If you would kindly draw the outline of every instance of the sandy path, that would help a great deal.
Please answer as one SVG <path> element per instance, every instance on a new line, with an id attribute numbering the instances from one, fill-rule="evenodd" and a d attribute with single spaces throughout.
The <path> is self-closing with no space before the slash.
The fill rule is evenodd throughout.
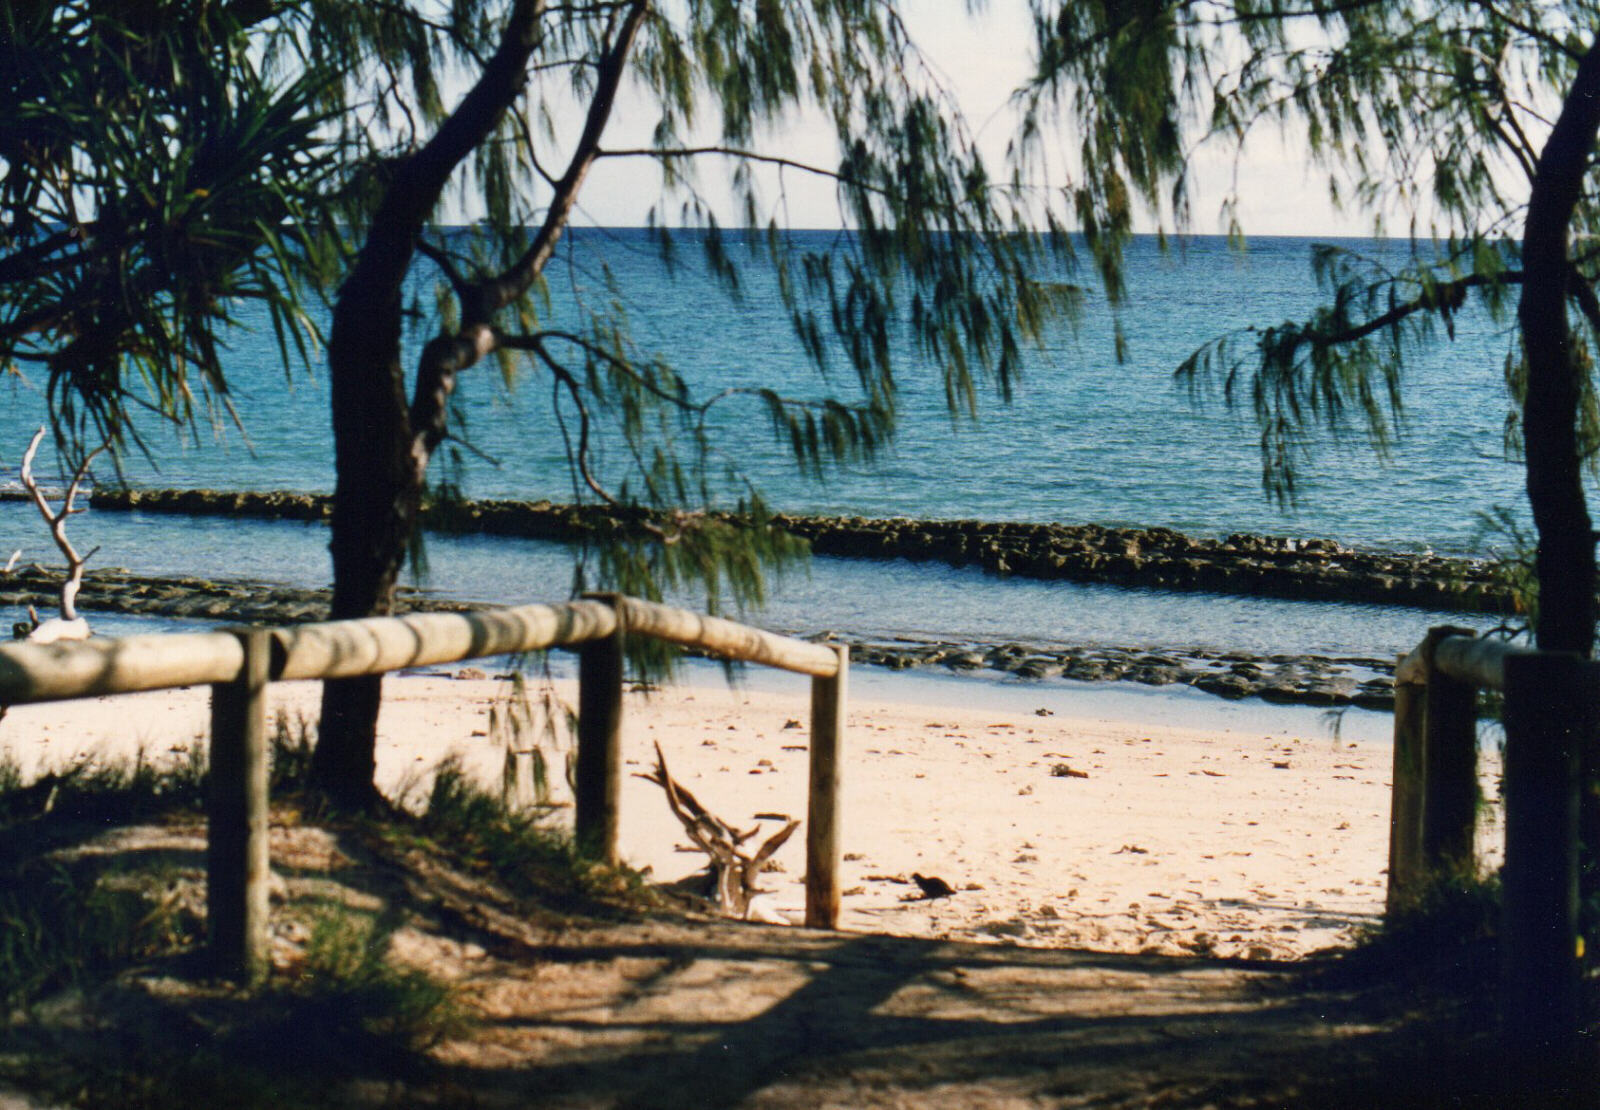
<path id="1" fill-rule="evenodd" d="M 1381 910 L 1387 849 L 1390 748 L 1329 738 L 1311 714 L 1306 734 L 1152 726 L 1126 721 L 855 699 L 851 701 L 843 802 L 846 930 L 1122 951 L 1292 957 L 1339 942 Z M 646 770 L 659 739 L 675 774 L 723 819 L 745 826 L 759 814 L 805 815 L 808 701 L 803 680 L 791 692 L 759 693 L 713 685 L 629 695 L 623 731 L 629 772 Z M 205 737 L 205 692 L 192 690 L 50 706 L 16 707 L 0 723 L 0 746 L 31 772 L 92 752 L 162 754 Z M 379 780 L 388 790 L 420 788 L 438 759 L 455 751 L 488 780 L 497 781 L 505 756 L 488 732 L 490 707 L 503 703 L 508 683 L 412 675 L 391 682 L 380 729 Z M 658 788 L 630 775 L 624 786 L 622 844 L 625 857 L 667 881 L 694 871 L 704 857 L 676 849 L 685 841 Z M 803 906 L 803 835 L 797 835 L 775 857 L 781 869 L 768 876 L 776 910 L 798 919 Z M 315 711 L 315 685 L 274 686 L 274 699 L 291 717 Z M 943 877 L 959 890 L 949 900 L 923 901 L 908 880 L 914 870 Z M 572 684 L 557 682 L 555 694 L 572 701 Z"/>

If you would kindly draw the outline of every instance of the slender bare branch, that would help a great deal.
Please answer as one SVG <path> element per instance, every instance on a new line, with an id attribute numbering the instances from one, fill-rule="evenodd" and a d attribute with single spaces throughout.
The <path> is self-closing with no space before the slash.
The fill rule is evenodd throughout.
<path id="1" fill-rule="evenodd" d="M 470 312 L 474 307 L 483 319 L 516 299 L 532 285 L 547 264 L 565 230 L 583 182 L 600 152 L 600 142 L 606 129 L 636 36 L 649 8 L 648 0 L 635 0 L 630 4 L 609 50 L 599 64 L 597 82 L 591 98 L 585 124 L 565 173 L 557 184 L 542 224 L 529 248 L 494 281 L 483 283 L 478 306 L 462 306 Z"/>
<path id="2" fill-rule="evenodd" d="M 722 145 L 706 145 L 693 147 L 655 147 L 651 148 L 607 149 L 599 152 L 597 157 L 608 158 L 641 157 L 663 161 L 693 157 L 718 156 L 776 166 L 827 178 L 883 195 L 888 195 L 889 191 L 862 181 L 839 171 L 781 156 L 765 154 L 758 151 Z"/>
<path id="3" fill-rule="evenodd" d="M 454 258 L 442 247 L 434 244 L 424 237 L 419 237 L 416 244 L 417 251 L 437 266 L 458 296 L 462 296 L 470 290 L 471 286 L 456 266 Z"/>
<path id="4" fill-rule="evenodd" d="M 32 470 L 34 459 L 47 430 L 42 425 L 33 436 L 23 456 L 20 477 L 25 488 L 48 525 L 55 543 L 67 562 L 68 574 L 60 589 L 60 616 L 63 621 L 74 621 L 78 619 L 75 601 L 81 587 L 85 564 L 100 548 L 95 548 L 81 556 L 66 534 L 66 520 L 80 510 L 75 508 L 75 500 L 94 458 L 110 446 L 104 442 L 84 457 L 76 469 L 67 487 L 60 510 L 53 509 L 34 476 Z"/>

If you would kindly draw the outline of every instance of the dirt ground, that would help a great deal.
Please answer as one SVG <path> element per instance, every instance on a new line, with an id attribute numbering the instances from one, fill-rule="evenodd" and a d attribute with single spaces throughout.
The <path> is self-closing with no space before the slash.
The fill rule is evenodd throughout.
<path id="1" fill-rule="evenodd" d="M 1439 1013 L 1390 988 L 1343 989 L 1306 984 L 1302 963 L 1102 953 L 728 923 L 676 911 L 619 917 L 561 916 L 514 899 L 419 848 L 375 847 L 370 835 L 279 822 L 274 825 L 272 851 L 281 882 L 274 901 L 274 962 L 291 966 L 304 933 L 295 924 L 296 905 L 332 902 L 402 915 L 391 957 L 451 984 L 466 1023 L 404 1070 L 381 1058 L 340 1060 L 335 1104 L 586 1108 L 824 1108 L 1203 1107 L 1457 1105 L 1446 1062 L 1416 1063 L 1439 1030 Z M 196 1045 L 247 1019 L 248 1000 L 194 977 L 181 961 L 131 970 L 104 991 L 12 1017 L 10 1062 L 28 1053 L 88 1061 L 140 1030 L 145 1043 Z M 100 857 L 117 872 L 155 868 L 175 896 L 197 897 L 204 876 L 204 826 L 193 822 L 117 831 L 71 851 Z M 280 1028 L 269 1050 L 287 1066 L 316 1052 Z"/>
<path id="2" fill-rule="evenodd" d="M 445 1046 L 440 1059 L 488 1105 L 588 1107 L 954 1107 L 1272 1105 L 1299 1093 L 1279 1077 L 1299 1070 L 1311 1044 L 1355 1062 L 1361 1037 L 1377 1030 L 1371 1023 L 1328 1015 L 1328 999 L 1297 998 L 1282 991 L 1273 971 L 1201 960 L 1124 956 L 715 925 L 671 926 L 658 924 L 554 938 L 537 949 L 536 963 L 490 964 L 466 984 L 486 1022 L 470 1042 Z"/>

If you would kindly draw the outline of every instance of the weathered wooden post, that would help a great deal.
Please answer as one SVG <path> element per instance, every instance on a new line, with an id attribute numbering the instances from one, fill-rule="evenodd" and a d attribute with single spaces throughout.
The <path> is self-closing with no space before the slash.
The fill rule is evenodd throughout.
<path id="1" fill-rule="evenodd" d="M 1600 669 L 1572 654 L 1534 653 L 1508 657 L 1505 663 L 1504 718 L 1506 737 L 1504 774 L 1505 860 L 1503 871 L 1503 1011 L 1508 1035 L 1518 1046 L 1517 1058 L 1547 1073 L 1564 1073 L 1576 1060 L 1579 1008 L 1580 968 L 1577 955 L 1579 752 L 1595 738 Z"/>
<path id="2" fill-rule="evenodd" d="M 1402 670 L 1406 657 L 1401 655 L 1394 686 L 1394 728 L 1390 842 L 1386 912 L 1392 916 L 1413 906 L 1425 885 L 1422 850 L 1423 774 L 1425 762 L 1425 729 L 1426 687 L 1419 682 L 1402 680 Z"/>
<path id="3" fill-rule="evenodd" d="M 1473 872 L 1478 796 L 1477 771 L 1477 685 L 1445 675 L 1435 663 L 1434 655 L 1440 641 L 1455 636 L 1472 637 L 1473 631 L 1446 626 L 1430 629 L 1423 646 L 1426 665 L 1424 768 L 1422 815 L 1422 861 L 1427 883 Z"/>
<path id="4" fill-rule="evenodd" d="M 849 658 L 848 645 L 833 645 L 838 657 L 838 670 L 833 676 L 812 678 L 808 813 L 807 824 L 806 902 L 805 923 L 808 927 L 832 929 L 837 927 L 841 901 L 839 815 L 840 765 L 845 731 Z"/>
<path id="5" fill-rule="evenodd" d="M 616 594 L 587 594 L 587 598 L 606 602 L 617 616 L 612 635 L 584 643 L 579 650 L 578 746 L 575 773 L 575 838 L 580 851 L 611 864 L 618 863 L 619 813 L 622 775 L 621 732 L 625 639 L 625 608 Z"/>
<path id="6" fill-rule="evenodd" d="M 243 664 L 236 680 L 212 686 L 207 893 L 210 951 L 218 973 L 250 984 L 259 981 L 268 970 L 269 860 L 268 821 L 268 746 L 265 698 L 269 677 L 271 634 L 268 629 L 232 629 L 243 650 Z"/>

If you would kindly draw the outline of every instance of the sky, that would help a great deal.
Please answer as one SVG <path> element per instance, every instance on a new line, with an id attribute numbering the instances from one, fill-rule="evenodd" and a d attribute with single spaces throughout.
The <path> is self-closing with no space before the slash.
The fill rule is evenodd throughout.
<path id="1" fill-rule="evenodd" d="M 991 158 L 999 164 L 1015 119 L 1005 112 L 1010 93 L 1027 79 L 1032 63 L 1032 30 L 1021 0 L 990 0 L 983 12 L 969 16 L 960 0 L 905 0 L 906 19 L 917 42 L 944 71 Z M 1250 144 L 1238 176 L 1242 222 L 1247 235 L 1370 235 L 1370 219 L 1336 211 L 1328 195 L 1325 173 L 1309 167 L 1304 150 L 1264 132 Z M 1231 152 L 1201 150 L 1196 161 L 1192 230 L 1197 233 L 1224 232 L 1219 208 L 1230 190 L 1236 167 Z M 1145 230 L 1155 230 L 1147 219 Z"/>
<path id="2" fill-rule="evenodd" d="M 970 15 L 961 0 L 902 0 L 906 21 L 915 41 L 955 95 L 994 173 L 1004 166 L 1006 146 L 1016 123 L 1007 106 L 1011 93 L 1027 76 L 1031 63 L 1031 30 L 1022 0 L 990 0 L 983 11 Z M 1192 168 L 1192 233 L 1224 233 L 1221 209 L 1237 178 L 1240 223 L 1246 235 L 1362 236 L 1373 233 L 1370 216 L 1337 211 L 1329 196 L 1325 173 L 1310 166 L 1301 145 L 1273 133 L 1255 135 L 1237 166 L 1231 151 L 1201 149 Z M 581 204 L 583 221 L 608 226 L 641 226 L 657 193 L 660 178 L 629 160 L 602 164 L 586 184 Z M 783 209 L 779 211 L 777 181 L 771 177 L 764 190 L 775 214 L 791 227 L 837 227 L 839 216 L 832 186 L 791 172 L 783 177 Z M 826 125 L 801 119 L 767 140 L 766 148 L 825 166 L 837 164 L 837 147 Z M 654 121 L 644 101 L 627 96 L 620 101 L 608 145 L 643 144 Z M 701 183 L 715 196 L 714 184 L 722 167 L 703 169 Z M 1155 220 L 1147 216 L 1138 230 L 1155 231 Z M 1049 184 L 1062 185 L 1065 174 L 1057 170 Z M 731 203 L 721 218 L 732 219 Z"/>

